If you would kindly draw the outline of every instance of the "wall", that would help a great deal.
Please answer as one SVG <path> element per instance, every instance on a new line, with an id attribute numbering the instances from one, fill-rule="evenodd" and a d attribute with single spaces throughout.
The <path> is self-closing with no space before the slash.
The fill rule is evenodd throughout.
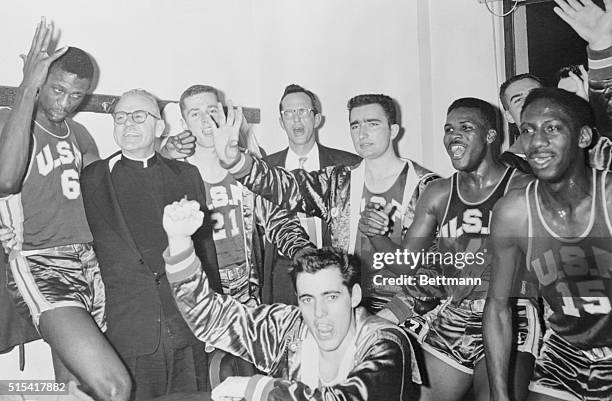
<path id="1" fill-rule="evenodd" d="M 446 108 L 452 99 L 461 96 L 475 96 L 495 102 L 497 88 L 493 22 L 486 9 L 475 0 L 209 0 L 154 1 L 146 0 L 85 2 L 74 0 L 51 1 L 35 0 L 14 5 L 0 28 L 0 37 L 4 38 L 0 60 L 1 84 L 17 86 L 21 79 L 21 63 L 17 55 L 28 49 L 35 25 L 42 14 L 51 18 L 60 29 L 59 46 L 69 44 L 81 47 L 93 55 L 101 68 L 97 93 L 118 94 L 133 87 L 144 87 L 163 99 L 177 99 L 183 89 L 194 83 L 207 83 L 220 88 L 237 103 L 262 108 L 262 123 L 255 129 L 263 146 L 271 153 L 286 146 L 286 139 L 278 124 L 278 100 L 288 83 L 299 83 L 319 94 L 326 119 L 320 134 L 321 143 L 353 151 L 348 130 L 346 104 L 349 97 L 364 92 L 386 93 L 397 99 L 401 107 L 405 134 L 399 146 L 401 154 L 412 158 L 446 175 L 452 171 L 440 139 Z M 89 127 L 104 157 L 116 149 L 112 136 L 111 116 L 83 113 L 76 118 Z"/>

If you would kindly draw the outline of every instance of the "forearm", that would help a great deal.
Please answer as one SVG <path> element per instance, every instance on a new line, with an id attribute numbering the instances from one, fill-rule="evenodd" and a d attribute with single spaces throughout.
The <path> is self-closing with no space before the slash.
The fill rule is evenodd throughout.
<path id="1" fill-rule="evenodd" d="M 30 143 L 32 120 L 37 93 L 37 89 L 28 87 L 20 86 L 17 92 L 15 102 L 11 111 L 0 133 L 0 196 L 5 196 L 11 194 L 18 193 L 21 189 L 21 184 L 27 169 L 28 155 Z"/>
<path id="2" fill-rule="evenodd" d="M 492 400 L 497 401 L 504 401 L 509 400 L 508 384 L 509 376 L 509 362 L 512 340 L 511 334 L 513 331 L 510 305 L 506 302 L 489 298 L 484 312 L 483 327 L 483 331 L 488 373 Z"/>
<path id="3" fill-rule="evenodd" d="M 588 75 L 589 83 L 589 101 L 593 109 L 596 121 L 597 128 L 600 134 L 607 137 L 612 137 L 612 117 L 608 112 L 608 103 L 606 94 L 612 87 L 612 46 L 605 49 L 599 50 L 594 50 L 590 47 L 587 48 L 588 61 L 589 67 Z"/>
<path id="4" fill-rule="evenodd" d="M 273 389 L 267 399 L 271 400 L 322 401 L 342 401 L 387 400 L 401 400 L 410 392 L 413 385 L 420 382 L 420 377 L 415 371 L 416 367 L 413 363 L 413 353 L 407 339 L 399 341 L 400 333 L 392 339 L 383 334 L 374 344 L 369 344 L 366 354 L 352 370 L 344 380 L 332 386 L 324 386 L 313 389 L 300 382 L 291 382 L 287 380 L 277 380 Z"/>
<path id="5" fill-rule="evenodd" d="M 301 212 L 313 216 L 325 218 L 326 212 L 326 206 L 324 200 L 324 195 L 328 190 L 326 170 L 310 173 L 303 170 L 295 170 L 290 172 L 283 168 L 272 166 L 260 159 L 255 158 L 251 155 L 242 153 L 239 163 L 229 170 L 233 176 L 250 190 L 284 209 L 291 212 Z"/>
<path id="6" fill-rule="evenodd" d="M 285 210 L 259 197 L 256 201 L 259 214 L 258 218 L 264 227 L 266 237 L 271 243 L 275 244 L 279 251 L 289 258 L 293 258 L 297 252 L 303 249 L 315 247 L 308 239 L 308 235 L 300 223 L 296 215 Z"/>
<path id="7" fill-rule="evenodd" d="M 261 370 L 268 371 L 283 346 L 283 333 L 293 321 L 296 315 L 291 307 L 284 306 L 261 306 L 251 309 L 231 297 L 218 294 L 210 289 L 206 276 L 202 271 L 199 259 L 196 256 L 189 238 L 186 249 L 183 242 L 175 244 L 164 253 L 167 275 L 178 307 L 195 336 L 202 341 L 252 362 Z M 267 341 L 261 341 L 261 335 L 267 335 Z"/>

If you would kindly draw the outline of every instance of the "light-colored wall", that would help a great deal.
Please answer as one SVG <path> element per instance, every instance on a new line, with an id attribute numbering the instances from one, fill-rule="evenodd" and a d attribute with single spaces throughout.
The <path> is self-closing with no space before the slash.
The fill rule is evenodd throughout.
<path id="1" fill-rule="evenodd" d="M 27 50 L 36 24 L 41 14 L 51 18 L 61 30 L 59 45 L 76 45 L 90 52 L 101 68 L 97 93 L 117 94 L 134 87 L 147 88 L 162 99 L 176 99 L 187 86 L 196 83 L 211 84 L 225 91 L 236 103 L 260 107 L 263 121 L 256 129 L 260 142 L 269 153 L 286 147 L 286 139 L 278 124 L 278 100 L 288 83 L 298 83 L 314 91 L 321 99 L 326 120 L 319 137 L 323 144 L 352 151 L 347 122 L 346 101 L 353 95 L 367 92 L 386 93 L 395 98 L 401 106 L 405 133 L 399 147 L 402 155 L 411 157 L 438 172 L 448 175 L 452 170 L 441 141 L 446 106 L 457 96 L 474 96 L 495 102 L 497 88 L 493 20 L 484 7 L 475 0 L 203 0 L 59 1 L 32 0 L 13 5 L 1 25 L 0 84 L 17 86 L 21 79 L 21 63 L 17 55 Z M 112 137 L 110 116 L 82 112 L 76 118 L 87 126 L 98 143 L 103 157 L 116 150 Z"/>

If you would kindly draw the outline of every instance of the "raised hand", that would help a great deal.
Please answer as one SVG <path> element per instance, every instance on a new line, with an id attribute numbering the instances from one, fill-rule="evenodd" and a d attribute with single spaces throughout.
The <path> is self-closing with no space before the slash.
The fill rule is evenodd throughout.
<path id="1" fill-rule="evenodd" d="M 54 28 L 52 23 L 48 24 L 43 16 L 37 27 L 32 42 L 30 49 L 27 55 L 20 55 L 24 63 L 23 70 L 23 80 L 21 85 L 26 88 L 39 89 L 46 80 L 50 64 L 65 53 L 69 48 L 65 47 L 54 52 L 50 55 L 48 52 L 48 47 L 53 36 Z"/>
<path id="2" fill-rule="evenodd" d="M 589 100 L 588 95 L 588 73 L 583 65 L 579 65 L 579 75 L 573 72 L 574 71 L 569 71 L 568 76 L 572 83 L 569 86 L 566 82 L 565 84 L 563 79 L 558 82 L 558 88 L 564 89 L 573 92 L 582 98 L 587 101 Z"/>
<path id="3" fill-rule="evenodd" d="M 602 50 L 612 45 L 612 0 L 603 0 L 604 5 L 604 9 L 602 9 L 590 0 L 554 0 L 558 7 L 554 7 L 554 12 L 557 14 L 575 30 L 584 40 L 588 42 L 590 48 L 594 50 Z"/>
<path id="4" fill-rule="evenodd" d="M 232 168 L 240 159 L 240 153 L 238 145 L 239 133 L 242 121 L 244 117 L 241 108 L 234 109 L 232 102 L 227 100 L 227 118 L 222 111 L 213 117 L 208 113 L 206 118 L 211 126 L 213 132 L 215 149 L 221 165 L 226 168 Z M 221 103 L 218 103 L 219 110 L 223 110 Z"/>
<path id="5" fill-rule="evenodd" d="M 187 238 L 194 234 L 203 223 L 204 213 L 200 209 L 200 204 L 194 200 L 181 199 L 180 201 L 176 201 L 169 205 L 165 206 L 163 216 L 163 227 L 169 239 L 169 241 L 173 239 L 180 239 Z"/>
<path id="6" fill-rule="evenodd" d="M 393 208 L 390 202 L 383 208 L 380 204 L 372 202 L 368 202 L 361 215 L 358 227 L 361 232 L 368 237 L 388 234 L 390 223 L 390 214 Z"/>

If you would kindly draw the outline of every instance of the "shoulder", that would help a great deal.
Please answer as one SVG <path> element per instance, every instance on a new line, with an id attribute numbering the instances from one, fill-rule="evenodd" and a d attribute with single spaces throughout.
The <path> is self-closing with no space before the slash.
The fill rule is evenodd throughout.
<path id="1" fill-rule="evenodd" d="M 385 342 L 389 342 L 394 343 L 402 347 L 408 342 L 405 332 L 398 326 L 382 318 L 371 314 L 361 307 L 355 310 L 358 329 L 356 343 L 359 352 L 363 352 L 374 343 Z"/>
<path id="2" fill-rule="evenodd" d="M 420 181 L 427 183 L 436 179 L 440 178 L 440 175 L 430 170 L 416 162 L 410 159 L 401 159 L 411 163 L 414 169 L 415 174 L 416 174 Z"/>
<path id="3" fill-rule="evenodd" d="M 89 132 L 86 127 L 82 124 L 78 122 L 77 122 L 71 118 L 66 118 L 65 120 L 68 125 L 73 133 L 76 135 L 90 135 Z"/>
<path id="4" fill-rule="evenodd" d="M 270 164 L 274 165 L 278 165 L 283 164 L 284 159 L 285 159 L 287 154 L 288 148 L 286 148 L 282 150 L 268 155 L 263 157 L 262 159 Z"/>
<path id="5" fill-rule="evenodd" d="M 103 175 L 108 168 L 110 160 L 117 154 L 115 154 L 107 158 L 95 161 L 86 166 L 81 173 L 80 179 L 82 183 L 92 179 L 96 179 Z"/>
<path id="6" fill-rule="evenodd" d="M 513 174 L 508 184 L 508 191 L 515 189 L 522 189 L 526 188 L 529 183 L 535 179 L 534 175 L 524 173 L 517 169 Z"/>
<path id="7" fill-rule="evenodd" d="M 174 159 L 169 159 L 165 158 L 158 153 L 158 156 L 164 165 L 168 167 L 172 170 L 180 174 L 197 174 L 199 177 L 199 172 L 198 168 L 194 165 L 188 162 L 180 160 Z"/>
<path id="8" fill-rule="evenodd" d="M 493 220 L 498 228 L 507 233 L 512 232 L 522 232 L 522 226 L 527 223 L 528 213 L 529 212 L 526 200 L 526 188 L 516 188 L 508 191 L 505 196 L 498 200 L 493 209 Z"/>
<path id="9" fill-rule="evenodd" d="M 334 148 L 327 147 L 318 143 L 320 153 L 326 153 L 333 157 L 336 164 L 340 164 L 353 165 L 360 163 L 362 159 L 361 157 L 353 153 L 346 151 Z"/>

